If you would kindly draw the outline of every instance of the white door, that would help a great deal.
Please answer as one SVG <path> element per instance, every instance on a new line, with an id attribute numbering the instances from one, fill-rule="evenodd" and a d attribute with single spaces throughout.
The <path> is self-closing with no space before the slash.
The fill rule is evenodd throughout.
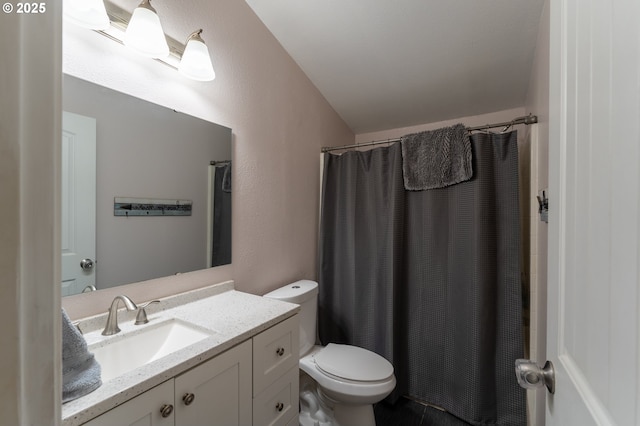
<path id="1" fill-rule="evenodd" d="M 548 307 L 548 358 L 553 362 L 556 372 L 555 395 L 547 395 L 546 422 L 547 426 L 640 425 L 639 354 L 640 218 L 640 1 L 634 0 L 551 0 L 550 124 L 550 185 Z"/>
<path id="2" fill-rule="evenodd" d="M 95 263 L 96 193 L 96 119 L 63 111 L 62 154 L 61 225 L 62 259 L 62 296 L 80 293 L 86 286 L 95 285 L 95 264 L 91 266 L 90 261 Z"/>

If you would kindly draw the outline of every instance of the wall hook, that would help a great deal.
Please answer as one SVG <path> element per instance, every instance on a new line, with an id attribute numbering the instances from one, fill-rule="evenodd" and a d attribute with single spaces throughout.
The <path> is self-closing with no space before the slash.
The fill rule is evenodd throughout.
<path id="1" fill-rule="evenodd" d="M 540 220 L 546 223 L 548 223 L 548 210 L 549 206 L 547 197 L 546 190 L 542 190 L 539 195 L 536 196 L 537 199 L 539 204 L 539 208 Z"/>

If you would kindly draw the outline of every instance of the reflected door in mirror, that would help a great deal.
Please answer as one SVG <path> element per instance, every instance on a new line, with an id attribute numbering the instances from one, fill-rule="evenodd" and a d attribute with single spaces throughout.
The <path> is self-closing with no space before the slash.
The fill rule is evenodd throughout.
<path id="1" fill-rule="evenodd" d="M 96 219 L 95 209 L 96 199 L 96 119 L 67 112 L 63 112 L 62 154 L 61 223 L 62 263 L 62 295 L 78 294 L 86 287 L 95 285 L 95 261 L 96 245 L 95 241 Z"/>

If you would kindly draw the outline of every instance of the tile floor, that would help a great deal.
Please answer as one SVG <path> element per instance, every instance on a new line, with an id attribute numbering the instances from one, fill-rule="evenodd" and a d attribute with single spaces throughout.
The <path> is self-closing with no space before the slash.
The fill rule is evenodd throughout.
<path id="1" fill-rule="evenodd" d="M 459 419 L 448 413 L 429 406 L 422 405 L 414 401 L 404 398 L 402 398 L 393 405 L 383 402 L 379 403 L 374 406 L 374 410 L 377 426 L 469 426 L 469 424 Z"/>

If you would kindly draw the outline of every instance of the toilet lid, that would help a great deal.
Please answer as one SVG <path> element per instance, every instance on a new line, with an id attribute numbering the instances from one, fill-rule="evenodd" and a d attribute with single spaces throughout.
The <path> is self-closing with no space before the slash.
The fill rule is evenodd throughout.
<path id="1" fill-rule="evenodd" d="M 355 381 L 378 381 L 388 379 L 393 373 L 393 366 L 384 358 L 377 354 L 363 348 L 347 345 L 334 344 L 330 343 L 318 353 L 314 357 L 315 362 L 318 367 L 325 372 L 338 377 Z"/>

